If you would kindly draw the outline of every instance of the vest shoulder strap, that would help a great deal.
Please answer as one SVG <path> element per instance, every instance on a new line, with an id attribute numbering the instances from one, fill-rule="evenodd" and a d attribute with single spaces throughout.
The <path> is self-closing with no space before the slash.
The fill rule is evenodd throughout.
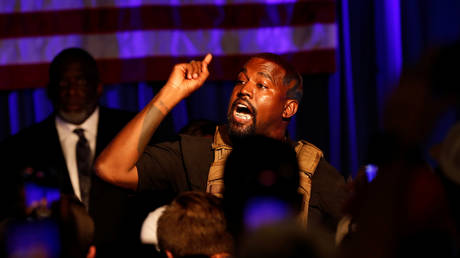
<path id="1" fill-rule="evenodd" d="M 296 152 L 299 165 L 300 181 L 298 192 L 302 194 L 303 200 L 301 211 L 298 218 L 300 223 L 305 226 L 307 225 L 309 203 L 311 195 L 311 191 L 312 177 L 320 160 L 324 156 L 321 150 L 312 144 L 306 141 L 302 140 L 298 141 L 295 147 L 295 152 Z"/>
<path id="2" fill-rule="evenodd" d="M 318 164 L 320 160 L 323 156 L 323 152 L 318 148 L 312 144 L 304 140 L 301 140 L 296 143 L 295 150 L 296 151 L 300 169 L 301 171 L 311 178 L 315 171 Z"/>

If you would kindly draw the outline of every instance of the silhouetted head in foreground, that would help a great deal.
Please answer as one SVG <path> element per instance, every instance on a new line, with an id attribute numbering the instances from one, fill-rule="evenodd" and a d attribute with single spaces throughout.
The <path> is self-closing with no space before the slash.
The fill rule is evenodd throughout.
<path id="1" fill-rule="evenodd" d="M 297 192 L 299 185 L 299 169 L 295 151 L 288 143 L 263 136 L 250 136 L 235 145 L 226 162 L 224 174 L 224 209 L 229 226 L 229 230 L 237 237 L 266 224 L 274 223 L 295 217 L 301 209 L 302 196 Z"/>

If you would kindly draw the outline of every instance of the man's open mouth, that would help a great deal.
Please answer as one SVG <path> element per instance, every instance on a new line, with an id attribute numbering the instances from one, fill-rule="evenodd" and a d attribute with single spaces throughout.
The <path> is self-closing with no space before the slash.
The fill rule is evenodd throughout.
<path id="1" fill-rule="evenodd" d="M 235 121 L 239 123 L 247 123 L 247 122 L 252 120 L 255 114 L 254 110 L 250 103 L 246 103 L 245 101 L 235 101 L 232 110 L 233 110 L 232 115 Z"/>

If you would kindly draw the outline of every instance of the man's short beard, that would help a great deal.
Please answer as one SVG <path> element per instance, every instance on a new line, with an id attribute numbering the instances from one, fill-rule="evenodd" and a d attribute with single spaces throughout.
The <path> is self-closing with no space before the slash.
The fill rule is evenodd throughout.
<path id="1" fill-rule="evenodd" d="M 254 135 L 256 131 L 256 126 L 255 128 L 256 122 L 256 118 L 254 115 L 252 118 L 252 124 L 248 126 L 243 126 L 239 124 L 234 120 L 232 114 L 231 116 L 232 111 L 228 116 L 228 121 L 227 132 L 230 139 L 233 143 L 240 141 L 249 136 Z"/>
<path id="2" fill-rule="evenodd" d="M 58 112 L 59 117 L 65 121 L 72 124 L 79 125 L 83 123 L 90 115 L 87 111 L 81 112 L 67 112 L 60 110 Z"/>

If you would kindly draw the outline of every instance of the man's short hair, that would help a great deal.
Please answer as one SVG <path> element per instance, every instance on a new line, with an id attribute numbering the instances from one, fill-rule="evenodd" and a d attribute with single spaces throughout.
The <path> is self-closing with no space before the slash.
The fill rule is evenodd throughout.
<path id="1" fill-rule="evenodd" d="M 53 101 L 57 100 L 57 88 L 59 84 L 60 77 L 67 65 L 76 62 L 82 63 L 83 71 L 86 77 L 85 79 L 92 85 L 96 86 L 99 82 L 99 74 L 97 64 L 95 60 L 86 50 L 79 48 L 68 48 L 63 50 L 55 56 L 50 65 L 49 70 L 49 82 L 47 86 L 48 94 L 49 98 Z"/>
<path id="2" fill-rule="evenodd" d="M 208 193 L 198 192 L 184 192 L 177 197 L 166 209 L 159 219 L 157 232 L 159 246 L 162 251 L 169 251 L 176 257 L 196 255 L 205 255 L 210 256 L 220 253 L 232 253 L 233 243 L 231 236 L 226 230 L 226 223 L 222 208 L 220 199 Z"/>
<path id="3" fill-rule="evenodd" d="M 302 77 L 290 63 L 280 56 L 276 54 L 270 53 L 259 53 L 251 58 L 261 58 L 265 60 L 270 61 L 278 65 L 285 70 L 285 75 L 283 79 L 283 84 L 288 87 L 292 80 L 296 82 L 290 87 L 287 93 L 287 97 L 290 99 L 296 99 L 300 104 L 303 94 L 303 81 Z"/>

